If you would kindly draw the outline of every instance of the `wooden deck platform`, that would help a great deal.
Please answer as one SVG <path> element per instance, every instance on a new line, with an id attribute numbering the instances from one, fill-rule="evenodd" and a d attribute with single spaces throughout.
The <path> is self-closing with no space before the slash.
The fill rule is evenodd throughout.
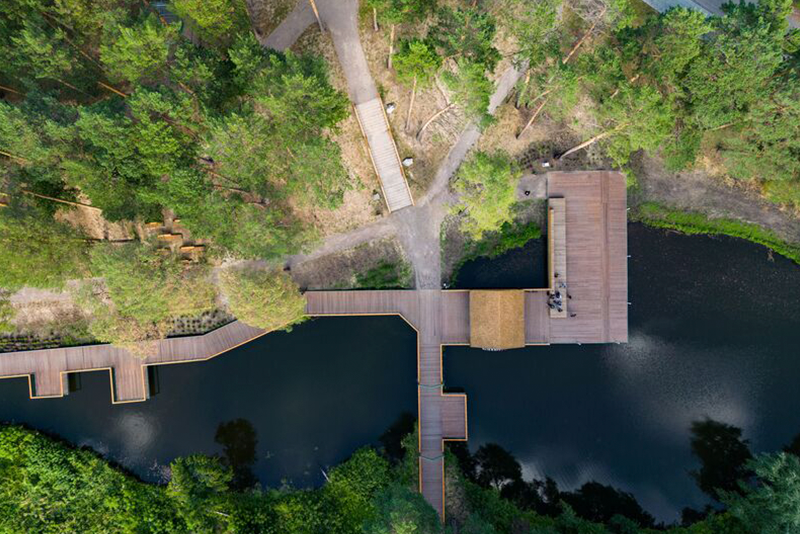
<path id="1" fill-rule="evenodd" d="M 383 103 L 379 96 L 365 102 L 355 105 L 356 115 L 363 133 L 367 140 L 371 159 L 376 173 L 380 181 L 386 203 L 390 211 L 396 211 L 405 207 L 413 205 L 413 199 L 405 177 L 399 155 L 390 130 Z"/>
<path id="2" fill-rule="evenodd" d="M 563 198 L 563 220 L 564 252 L 558 272 L 568 280 L 569 312 L 568 317 L 550 317 L 546 287 L 524 291 L 525 344 L 531 344 L 627 342 L 627 244 L 625 179 L 621 174 L 610 172 L 583 172 L 579 173 L 549 173 L 548 192 L 553 197 Z M 442 354 L 444 345 L 470 344 L 470 292 L 465 290 L 378 290 L 374 291 L 308 291 L 306 313 L 311 316 L 364 315 L 400 315 L 418 332 L 418 373 L 420 490 L 426 499 L 443 517 L 445 508 L 443 445 L 445 440 L 467 440 L 467 395 L 444 393 Z M 267 333 L 237 321 L 204 335 L 163 340 L 156 343 L 154 355 L 143 360 L 137 359 L 124 350 L 107 345 L 98 345 L 0 354 L 0 378 L 28 377 L 31 398 L 61 397 L 66 393 L 67 373 L 109 369 L 112 403 L 144 401 L 149 396 L 146 366 L 206 360 Z"/>

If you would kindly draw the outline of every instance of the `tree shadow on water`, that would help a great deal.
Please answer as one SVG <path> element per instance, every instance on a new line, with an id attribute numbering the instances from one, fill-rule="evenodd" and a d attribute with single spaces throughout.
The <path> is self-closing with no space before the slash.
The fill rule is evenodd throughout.
<path id="1" fill-rule="evenodd" d="M 221 460 L 232 469 L 234 477 L 231 485 L 236 489 L 246 489 L 253 486 L 258 482 L 252 470 L 256 460 L 257 435 L 254 427 L 247 419 L 239 418 L 233 420 L 220 423 L 215 434 L 215 442 L 222 446 L 223 450 Z"/>

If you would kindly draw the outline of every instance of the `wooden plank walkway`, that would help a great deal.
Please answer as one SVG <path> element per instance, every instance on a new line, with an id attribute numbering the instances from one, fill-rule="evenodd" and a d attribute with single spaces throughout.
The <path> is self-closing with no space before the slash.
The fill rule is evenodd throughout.
<path id="1" fill-rule="evenodd" d="M 627 342 L 627 241 L 625 180 L 621 174 L 612 172 L 583 172 L 579 173 L 550 173 L 547 178 L 549 195 L 563 198 L 565 249 L 563 271 L 568 283 L 570 317 L 550 317 L 545 289 L 527 290 L 524 296 L 525 344 Z M 307 302 L 306 313 L 311 316 L 366 315 L 400 315 L 418 332 L 418 373 L 420 490 L 426 499 L 443 517 L 445 509 L 444 471 L 444 440 L 467 440 L 467 395 L 444 393 L 442 355 L 443 345 L 468 344 L 470 339 L 469 290 L 376 290 L 372 291 L 312 291 L 306 293 Z M 109 345 L 98 345 L 0 354 L 0 378 L 28 377 L 31 398 L 60 397 L 67 393 L 66 380 L 68 373 L 104 369 L 110 372 L 112 403 L 144 401 L 148 398 L 147 366 L 206 360 L 267 333 L 236 321 L 205 335 L 166 339 L 154 343 L 154 355 L 143 360 L 135 358 L 126 351 Z"/>
<path id="2" fill-rule="evenodd" d="M 355 105 L 356 115 L 363 133 L 367 140 L 372 161 L 375 171 L 380 181 L 385 200 L 390 211 L 396 211 L 414 204 L 410 189 L 406 180 L 396 146 L 390 130 L 383 103 L 379 96 L 370 100 Z"/>
<path id="3" fill-rule="evenodd" d="M 570 317 L 551 320 L 549 343 L 589 343 L 628 342 L 627 324 L 627 218 L 625 176 L 616 172 L 595 171 L 570 173 L 554 172 L 548 174 L 548 195 L 565 198 L 567 237 L 566 247 L 568 292 L 573 298 L 568 300 Z"/>

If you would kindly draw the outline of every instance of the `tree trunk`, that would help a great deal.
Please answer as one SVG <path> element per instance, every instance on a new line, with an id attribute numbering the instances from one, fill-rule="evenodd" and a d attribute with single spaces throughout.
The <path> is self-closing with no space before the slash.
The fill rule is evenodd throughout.
<path id="1" fill-rule="evenodd" d="M 102 211 L 101 208 L 87 204 L 71 201 L 69 201 L 36 193 L 32 191 L 22 189 L 21 192 L 35 197 L 59 203 L 93 209 L 95 210 Z"/>
<path id="2" fill-rule="evenodd" d="M 618 127 L 611 130 L 608 130 L 599 134 L 580 144 L 568 150 L 560 156 L 559 155 L 558 160 L 561 160 L 567 156 L 578 151 L 587 147 L 597 142 L 610 135 L 622 127 Z"/>
<path id="3" fill-rule="evenodd" d="M 374 32 L 378 32 L 379 28 L 377 20 L 377 9 L 373 7 L 372 13 L 373 17 L 373 26 Z"/>
<path id="4" fill-rule="evenodd" d="M 529 120 L 524 127 L 519 133 L 516 137 L 518 139 L 527 131 L 541 112 L 549 99 L 545 98 L 541 103 Z M 547 91 L 545 94 L 549 93 L 551 91 Z"/>
<path id="5" fill-rule="evenodd" d="M 0 151 L 0 155 L 3 155 L 9 158 L 17 160 L 23 163 L 30 163 L 30 160 L 20 157 L 5 151 L 1 150 Z"/>
<path id="6" fill-rule="evenodd" d="M 0 90 L 8 91 L 9 92 L 22 96 L 24 96 L 24 93 L 18 91 L 2 85 L 0 85 Z"/>
<path id="7" fill-rule="evenodd" d="M 449 110 L 456 105 L 450 102 L 447 106 L 433 114 L 423 125 L 418 132 L 416 136 L 418 140 L 420 139 L 422 134 L 427 127 L 436 119 L 444 113 Z"/>
<path id="8" fill-rule="evenodd" d="M 405 131 L 408 132 L 410 125 L 412 112 L 415 99 L 416 90 L 417 84 L 417 79 L 415 75 L 413 82 L 411 97 L 407 115 L 407 118 L 405 127 Z"/>
<path id="9" fill-rule="evenodd" d="M 562 64 L 566 64 L 568 62 L 578 49 L 589 36 L 595 28 L 601 19 L 608 7 L 604 7 L 597 19 L 592 25 L 589 29 L 573 47 L 566 57 L 562 60 Z"/>
<path id="10" fill-rule="evenodd" d="M 319 28 L 321 32 L 324 32 L 324 30 L 318 11 L 315 1 L 316 0 L 309 0 L 311 6 L 315 16 L 318 23 Z"/>
<path id="11" fill-rule="evenodd" d="M 390 37 L 389 52 L 387 65 L 390 70 L 392 67 L 392 61 L 393 49 L 395 34 L 395 24 L 391 24 Z"/>
<path id="12" fill-rule="evenodd" d="M 128 95 L 118 90 L 113 87 L 102 82 L 98 81 L 98 85 L 106 89 L 111 91 L 116 94 L 124 98 L 128 98 Z"/>

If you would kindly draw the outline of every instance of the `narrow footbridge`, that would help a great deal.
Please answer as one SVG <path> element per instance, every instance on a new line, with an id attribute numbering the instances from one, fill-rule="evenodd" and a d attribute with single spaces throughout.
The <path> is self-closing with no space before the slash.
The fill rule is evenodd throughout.
<path id="1" fill-rule="evenodd" d="M 491 350 L 557 343 L 591 343 L 628 342 L 626 189 L 623 175 L 611 172 L 549 173 L 548 288 L 509 290 L 443 290 L 307 291 L 307 315 L 316 316 L 396 315 L 402 317 L 418 334 L 417 360 L 420 490 L 428 502 L 444 517 L 445 503 L 444 441 L 468 439 L 466 395 L 445 392 L 442 362 L 445 345 L 466 345 Z M 143 360 L 109 344 L 0 354 L 0 378 L 27 377 L 31 398 L 61 397 L 68 393 L 66 382 L 69 373 L 105 369 L 110 373 L 112 403 L 139 402 L 149 398 L 146 366 L 206 360 L 268 333 L 236 321 L 204 335 L 161 340 L 149 347 L 151 355 Z M 554 305 L 555 292 L 563 293 L 561 312 Z M 491 351 L 486 353 L 487 365 L 492 365 Z"/>

